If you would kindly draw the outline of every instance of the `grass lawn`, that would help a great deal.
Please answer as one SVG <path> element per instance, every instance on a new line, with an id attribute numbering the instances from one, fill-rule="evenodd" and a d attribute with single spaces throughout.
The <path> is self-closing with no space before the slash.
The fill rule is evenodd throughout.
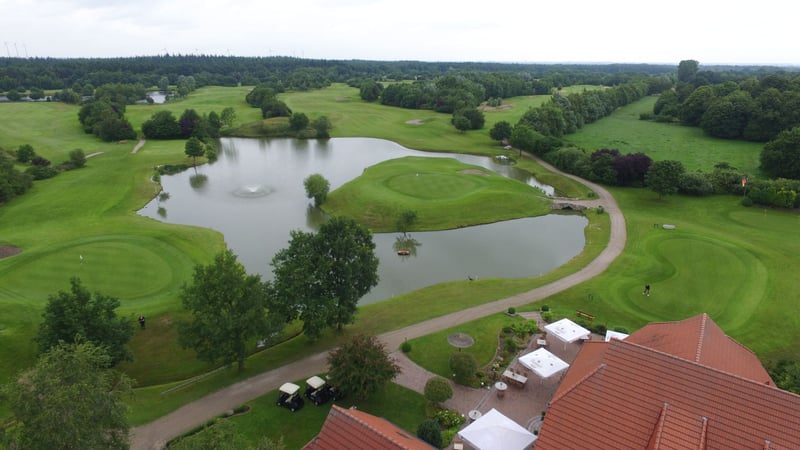
<path id="1" fill-rule="evenodd" d="M 332 403 L 316 406 L 306 399 L 305 406 L 292 414 L 288 409 L 276 406 L 279 391 L 272 391 L 247 404 L 251 409 L 247 413 L 230 418 L 237 432 L 250 446 L 255 447 L 265 436 L 277 441 L 282 438 L 286 449 L 300 449 L 318 434 L 331 408 Z M 355 407 L 359 410 L 386 419 L 414 436 L 418 425 L 425 419 L 425 407 L 427 400 L 420 394 L 393 383 L 387 383 L 385 387 L 367 400 L 358 401 L 347 398 L 334 403 L 343 408 Z M 181 443 L 180 448 L 192 448 L 190 437 Z M 305 389 L 305 380 L 298 380 L 294 382 Z"/>
<path id="2" fill-rule="evenodd" d="M 498 313 L 484 318 L 460 325 L 425 336 L 409 340 L 412 350 L 408 354 L 409 358 L 419 365 L 445 378 L 450 378 L 452 372 L 449 366 L 449 358 L 453 353 L 458 351 L 448 343 L 447 336 L 456 333 L 465 333 L 475 340 L 474 346 L 461 350 L 474 356 L 479 368 L 486 366 L 494 359 L 498 345 L 504 345 L 499 340 L 500 333 L 503 328 L 519 322 L 525 322 L 525 319 L 518 316 L 509 316 L 504 313 Z"/>
<path id="3" fill-rule="evenodd" d="M 618 149 L 622 154 L 643 152 L 654 160 L 680 160 L 687 170 L 710 172 L 717 163 L 726 162 L 756 177 L 761 176 L 760 165 L 760 154 L 763 147 L 762 143 L 728 140 L 709 137 L 698 127 L 690 127 L 677 124 L 668 124 L 638 120 L 641 113 L 651 113 L 657 97 L 651 96 L 621 108 L 615 113 L 592 124 L 585 126 L 575 134 L 566 136 L 567 141 L 590 151 L 602 148 Z"/>
<path id="4" fill-rule="evenodd" d="M 411 229 L 416 230 L 434 230 L 460 227 L 531 216 L 540 216 L 550 212 L 550 200 L 544 197 L 541 192 L 521 182 L 498 175 L 476 166 L 467 165 L 451 159 L 413 157 L 406 157 L 380 163 L 365 170 L 363 174 L 330 194 L 322 207 L 328 214 L 352 216 L 376 232 L 396 230 L 396 222 L 403 211 L 410 210 L 417 212 L 417 221 Z"/>

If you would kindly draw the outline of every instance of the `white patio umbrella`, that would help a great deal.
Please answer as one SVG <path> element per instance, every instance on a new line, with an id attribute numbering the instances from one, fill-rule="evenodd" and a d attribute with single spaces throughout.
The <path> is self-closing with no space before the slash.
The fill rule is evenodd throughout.
<path id="1" fill-rule="evenodd" d="M 563 318 L 563 319 L 545 326 L 546 331 L 552 334 L 565 343 L 564 346 L 566 349 L 566 344 L 574 342 L 579 339 L 589 336 L 591 332 L 572 321 L 567 318 Z"/>
<path id="2" fill-rule="evenodd" d="M 479 450 L 522 450 L 530 447 L 537 437 L 524 428 L 495 409 L 491 410 L 457 433 L 473 447 Z"/>

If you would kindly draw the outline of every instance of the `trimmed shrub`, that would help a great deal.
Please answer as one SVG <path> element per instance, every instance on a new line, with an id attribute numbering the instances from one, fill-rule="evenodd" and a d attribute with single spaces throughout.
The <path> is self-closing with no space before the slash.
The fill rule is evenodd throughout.
<path id="1" fill-rule="evenodd" d="M 441 430 L 438 423 L 434 420 L 430 419 L 426 419 L 417 427 L 417 437 L 436 448 L 442 448 L 442 439 Z"/>
<path id="2" fill-rule="evenodd" d="M 449 381 L 442 377 L 433 377 L 428 380 L 424 388 L 424 394 L 426 399 L 437 404 L 442 403 L 449 399 L 453 396 L 453 391 Z"/>
<path id="3" fill-rule="evenodd" d="M 404 341 L 401 345 L 401 351 L 404 353 L 408 353 L 411 351 L 412 347 L 410 342 L 406 341 Z"/>
<path id="4" fill-rule="evenodd" d="M 512 315 L 516 314 L 516 309 L 513 307 L 509 307 L 508 310 L 508 314 Z"/>

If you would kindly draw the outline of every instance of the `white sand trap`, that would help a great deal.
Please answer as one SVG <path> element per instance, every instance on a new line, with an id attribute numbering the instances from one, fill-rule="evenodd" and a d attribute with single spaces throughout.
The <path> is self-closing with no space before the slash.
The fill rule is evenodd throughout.
<path id="1" fill-rule="evenodd" d="M 421 119 L 412 119 L 407 121 L 404 123 L 411 125 L 417 125 L 417 126 L 425 124 L 423 123 L 425 122 Z"/>

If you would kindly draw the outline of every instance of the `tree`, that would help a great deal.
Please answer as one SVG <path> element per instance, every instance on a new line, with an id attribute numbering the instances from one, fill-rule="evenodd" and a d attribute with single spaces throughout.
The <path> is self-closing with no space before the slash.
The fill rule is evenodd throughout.
<path id="1" fill-rule="evenodd" d="M 231 250 L 227 249 L 215 256 L 214 262 L 207 266 L 199 265 L 195 267 L 191 285 L 184 284 L 180 293 L 184 308 L 191 314 L 191 321 L 179 324 L 179 343 L 185 348 L 192 348 L 201 360 L 211 363 L 221 360 L 225 365 L 229 366 L 236 362 L 240 371 L 244 368 L 244 362 L 248 352 L 247 343 L 255 339 L 273 339 L 283 327 L 283 318 L 276 315 L 268 314 L 265 290 L 259 275 L 248 275 Z"/>
<path id="2" fill-rule="evenodd" d="M 69 152 L 69 161 L 70 167 L 74 169 L 84 167 L 86 162 L 86 158 L 84 153 L 82 149 L 75 149 Z"/>
<path id="3" fill-rule="evenodd" d="M 37 335 L 35 339 L 41 352 L 45 353 L 62 342 L 68 343 L 87 342 L 105 349 L 109 356 L 111 363 L 115 365 L 124 360 L 131 360 L 132 356 L 127 344 L 134 335 L 133 320 L 117 317 L 115 309 L 121 305 L 118 299 L 97 293 L 93 295 L 82 286 L 79 278 L 74 277 L 70 279 L 70 292 L 61 291 L 49 297 Z"/>
<path id="4" fill-rule="evenodd" d="M 316 137 L 322 139 L 327 139 L 331 137 L 329 132 L 332 127 L 332 125 L 328 117 L 323 115 L 317 118 L 311 122 L 311 126 L 316 132 Z"/>
<path id="5" fill-rule="evenodd" d="M 401 212 L 397 220 L 397 224 L 398 230 L 402 232 L 406 236 L 408 229 L 412 227 L 416 223 L 417 219 L 417 212 L 413 210 L 407 209 Z"/>
<path id="6" fill-rule="evenodd" d="M 451 398 L 453 394 L 452 386 L 448 380 L 442 377 L 437 376 L 429 379 L 425 384 L 424 391 L 425 398 L 431 402 L 436 404 L 440 404 Z"/>
<path id="7" fill-rule="evenodd" d="M 474 377 L 478 366 L 475 358 L 472 354 L 464 352 L 456 352 L 451 355 L 449 362 L 449 365 L 454 375 L 455 382 L 464 385 L 468 384 Z"/>
<path id="8" fill-rule="evenodd" d="M 23 194 L 33 186 L 33 177 L 28 174 L 17 171 L 12 160 L 5 152 L 0 152 L 0 203 L 6 202 L 19 195 Z"/>
<path id="9" fill-rule="evenodd" d="M 741 91 L 737 91 L 729 95 L 712 101 L 700 121 L 700 126 L 704 131 L 712 136 L 729 139 L 733 139 L 741 137 L 750 118 L 756 109 L 755 103 L 748 93 Z"/>
<path id="10" fill-rule="evenodd" d="M 462 115 L 455 115 L 451 120 L 456 129 L 460 132 L 463 133 L 471 128 L 471 125 L 469 119 Z"/>
<path id="11" fill-rule="evenodd" d="M 800 179 L 800 127 L 796 127 L 782 131 L 777 137 L 766 144 L 760 155 L 761 169 L 770 176 L 776 178 Z"/>
<path id="12" fill-rule="evenodd" d="M 714 90 L 711 86 L 702 86 L 698 88 L 680 105 L 679 114 L 680 119 L 687 124 L 693 126 L 699 125 L 703 115 L 716 97 Z"/>
<path id="13" fill-rule="evenodd" d="M 30 162 L 36 155 L 34 150 L 32 146 L 28 144 L 23 144 L 17 149 L 16 153 L 16 157 L 17 161 L 24 164 Z"/>
<path id="14" fill-rule="evenodd" d="M 779 388 L 792 392 L 796 394 L 800 394 L 800 361 L 784 360 L 779 360 L 777 363 L 769 364 L 767 368 L 769 374 Z"/>
<path id="15" fill-rule="evenodd" d="M 503 141 L 507 139 L 511 136 L 512 132 L 512 128 L 511 124 L 507 121 L 499 121 L 491 128 L 490 133 L 490 137 L 494 140 L 499 141 Z"/>
<path id="16" fill-rule="evenodd" d="M 325 201 L 330 188 L 330 183 L 320 174 L 316 173 L 307 177 L 304 181 L 305 190 L 308 198 L 314 198 L 315 206 L 317 207 L 321 206 Z"/>
<path id="17" fill-rule="evenodd" d="M 205 144 L 199 139 L 195 137 L 191 137 L 186 141 L 185 148 L 185 154 L 188 156 L 193 158 L 193 165 L 197 166 L 196 165 L 196 157 L 202 157 L 205 153 Z"/>
<path id="18" fill-rule="evenodd" d="M 329 366 L 328 377 L 337 388 L 347 395 L 352 395 L 359 400 L 366 400 L 372 394 L 379 390 L 388 382 L 394 379 L 400 372 L 400 367 L 389 356 L 383 344 L 375 336 L 355 335 L 329 354 L 328 360 Z"/>
<path id="19" fill-rule="evenodd" d="M 145 137 L 149 139 L 177 139 L 181 137 L 181 127 L 171 111 L 163 110 L 155 113 L 146 121 L 142 125 L 142 131 Z"/>
<path id="20" fill-rule="evenodd" d="M 698 71 L 699 66 L 699 62 L 695 60 L 683 60 L 679 62 L 677 71 L 678 81 L 683 82 L 692 82 L 695 76 Z"/>
<path id="21" fill-rule="evenodd" d="M 236 113 L 233 107 L 227 107 L 222 110 L 220 115 L 220 119 L 223 125 L 227 127 L 231 127 L 236 119 Z"/>
<path id="22" fill-rule="evenodd" d="M 427 419 L 420 423 L 417 429 L 417 437 L 436 448 L 442 448 L 443 442 L 441 431 L 441 428 L 435 419 Z"/>
<path id="23" fill-rule="evenodd" d="M 21 373 L 16 382 L 6 387 L 5 392 L 19 425 L 16 444 L 21 448 L 44 449 L 127 449 L 129 429 L 126 415 L 127 409 L 122 397 L 131 393 L 132 381 L 126 376 L 107 369 L 113 359 L 102 349 L 88 342 L 68 344 L 62 342 L 48 351 L 39 359 L 34 367 Z"/>
<path id="24" fill-rule="evenodd" d="M 185 109 L 178 121 L 180 129 L 180 138 L 198 137 L 202 138 L 205 137 L 203 119 L 194 109 Z"/>
<path id="25" fill-rule="evenodd" d="M 167 76 L 163 76 L 159 78 L 158 87 L 160 91 L 165 93 L 168 91 L 169 87 L 169 79 Z"/>
<path id="26" fill-rule="evenodd" d="M 308 117 L 303 113 L 292 113 L 289 119 L 289 125 L 292 130 L 297 131 L 301 131 L 307 128 L 309 121 Z"/>
<path id="27" fill-rule="evenodd" d="M 370 102 L 376 101 L 380 96 L 384 88 L 382 84 L 377 82 L 373 80 L 367 80 L 361 84 L 359 93 L 361 98 L 365 101 Z"/>
<path id="28" fill-rule="evenodd" d="M 262 117 L 266 119 L 274 117 L 288 117 L 292 115 L 292 111 L 285 102 L 281 101 L 273 97 L 271 97 L 264 100 L 261 105 Z"/>
<path id="29" fill-rule="evenodd" d="M 645 180 L 648 187 L 659 195 L 660 200 L 666 195 L 675 194 L 678 190 L 681 176 L 685 171 L 684 167 L 680 161 L 668 160 L 654 162 L 647 173 Z"/>
<path id="30" fill-rule="evenodd" d="M 334 217 L 322 225 L 317 234 L 297 230 L 292 231 L 289 247 L 278 252 L 272 260 L 274 279 L 272 286 L 272 309 L 279 311 L 289 320 L 299 317 L 303 322 L 303 330 L 310 339 L 318 338 L 324 326 L 336 327 L 340 331 L 344 324 L 354 321 L 358 301 L 378 283 L 378 260 L 374 252 L 375 246 L 370 231 L 349 217 Z"/>
<path id="31" fill-rule="evenodd" d="M 473 108 L 463 108 L 455 112 L 453 116 L 462 116 L 468 119 L 470 123 L 469 129 L 477 130 L 483 128 L 485 122 L 485 118 L 483 112 L 476 108 L 472 107 Z"/>

